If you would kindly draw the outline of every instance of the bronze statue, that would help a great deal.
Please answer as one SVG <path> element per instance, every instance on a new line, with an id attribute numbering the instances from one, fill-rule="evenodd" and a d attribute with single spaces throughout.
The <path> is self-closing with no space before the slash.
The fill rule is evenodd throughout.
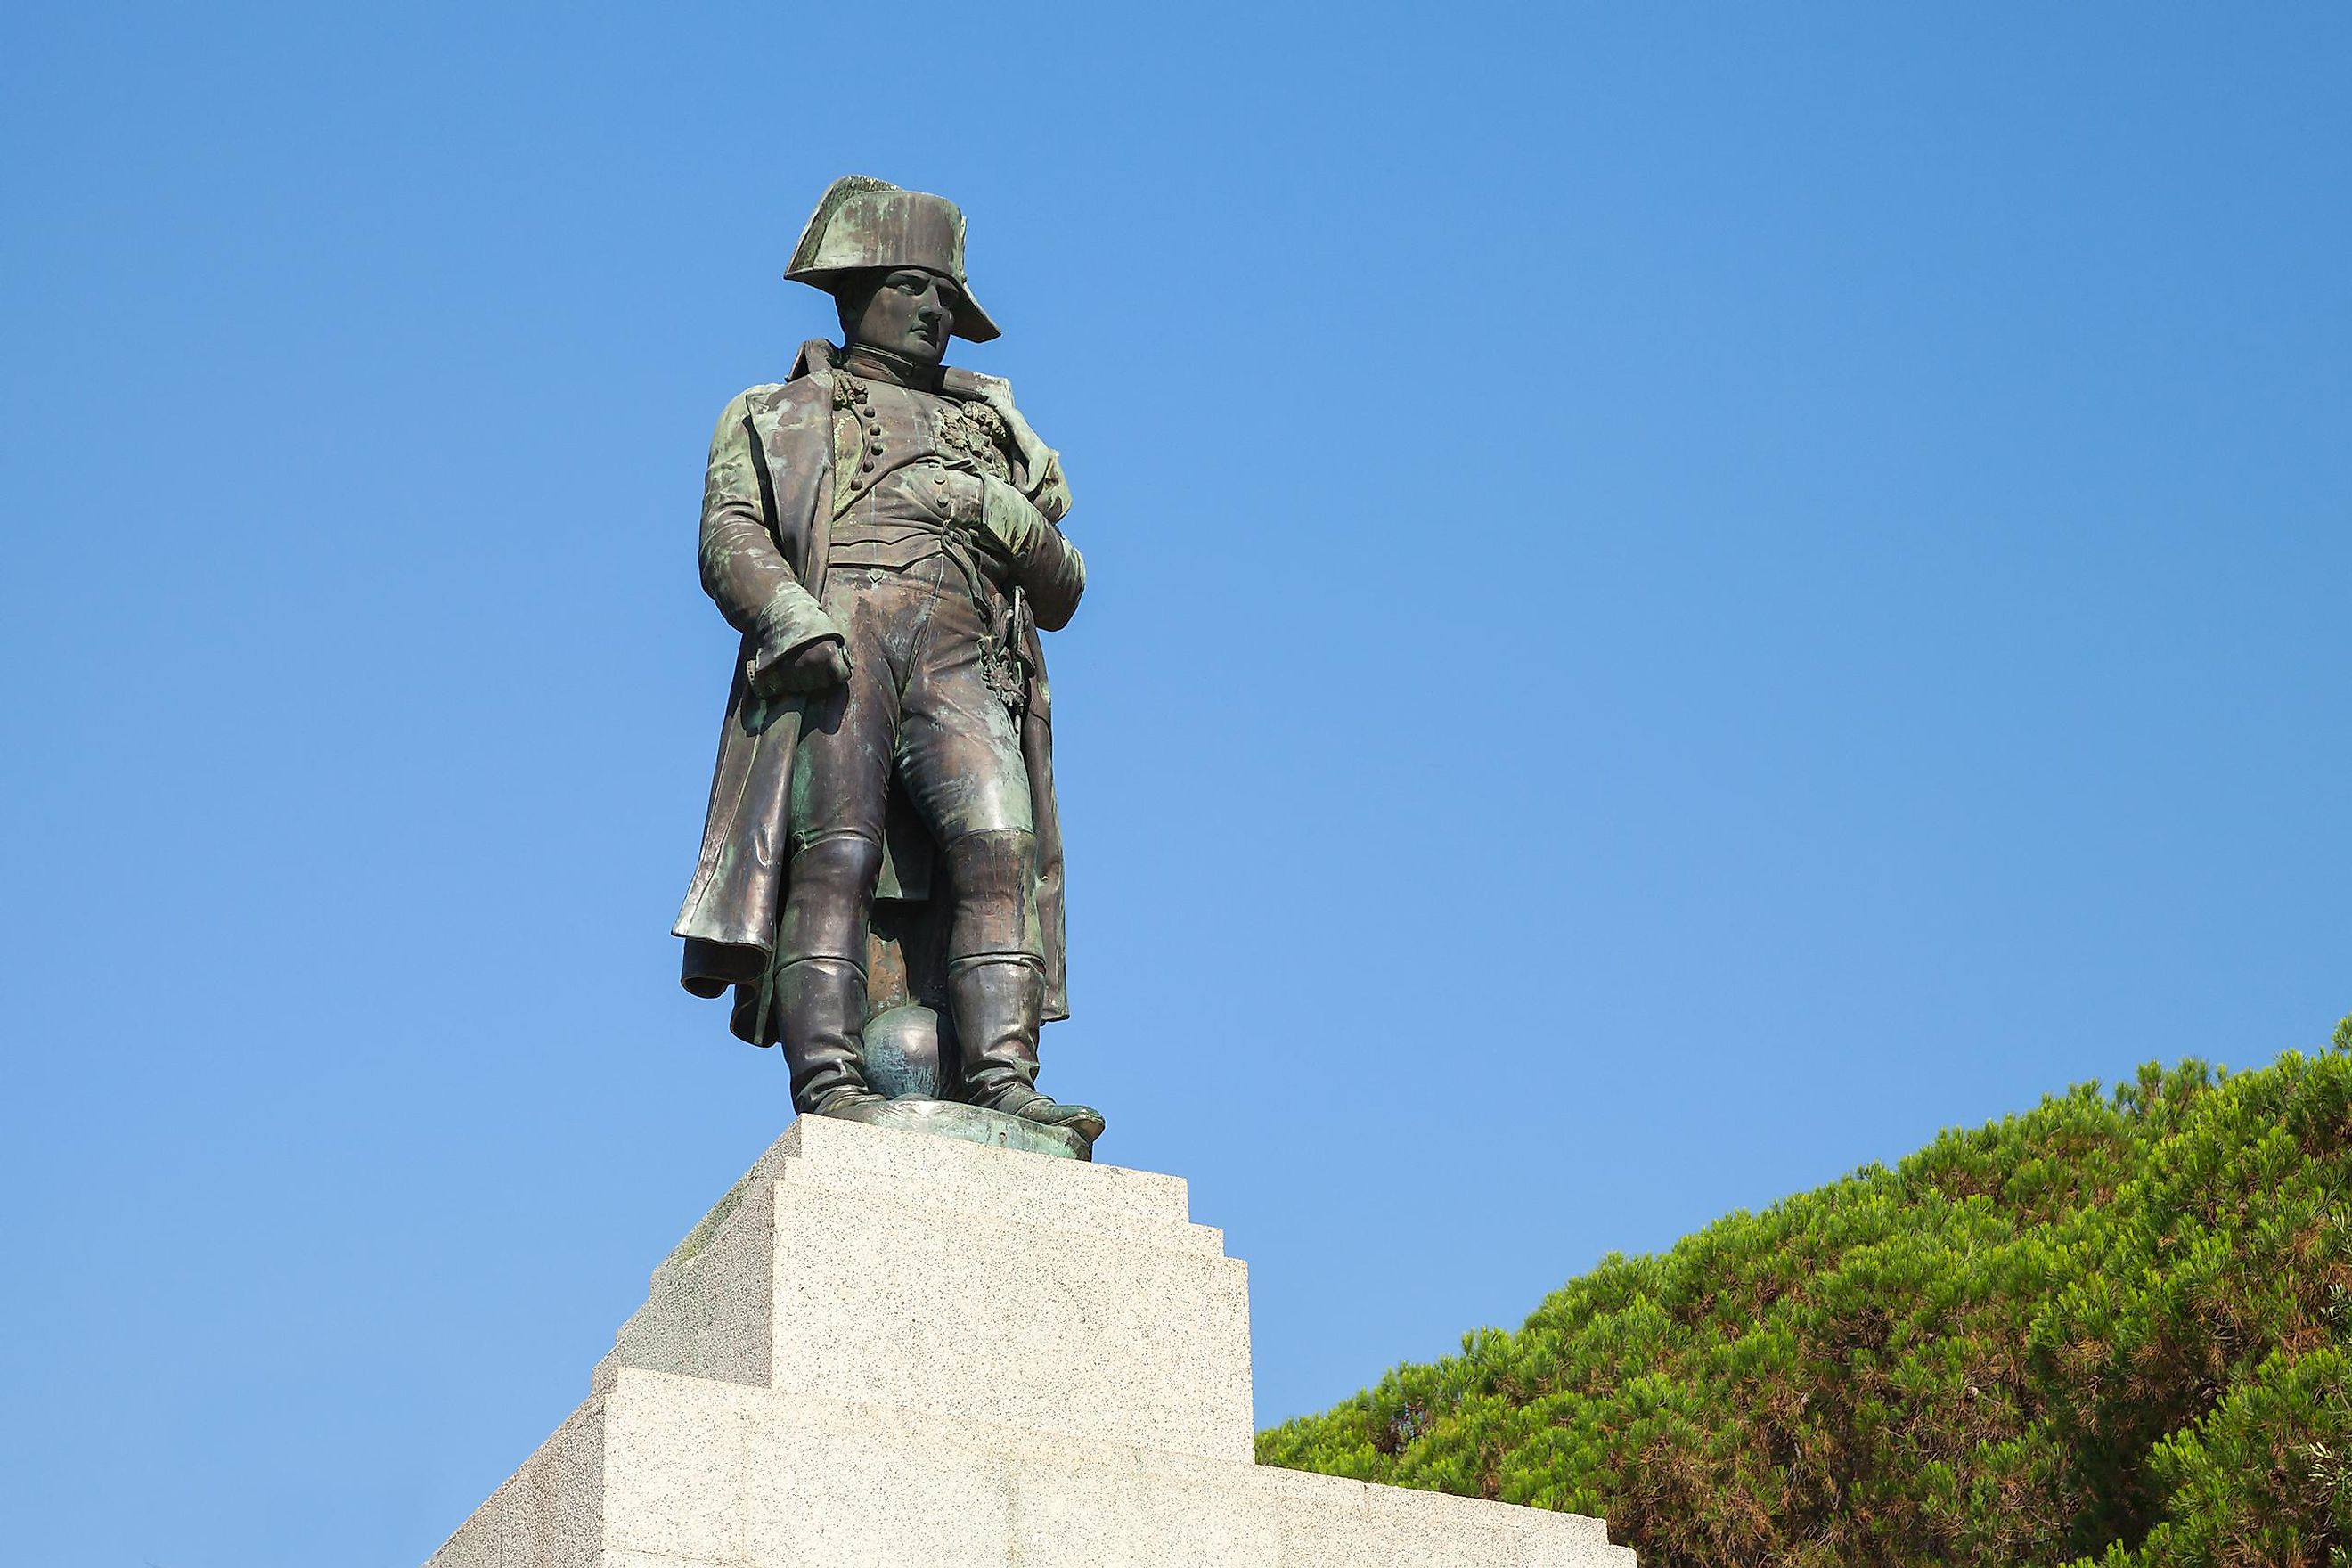
<path id="1" fill-rule="evenodd" d="M 965 279 L 963 214 L 941 197 L 849 175 L 828 189 L 799 240 L 785 276 L 835 295 L 845 343 L 807 342 L 786 381 L 744 391 L 721 414 L 709 459 L 700 529 L 701 583 L 742 639 L 729 700 L 698 866 L 674 931 L 685 940 L 684 985 L 703 997 L 733 991 L 731 1030 L 755 1045 L 781 1044 L 799 1110 L 881 1121 L 893 1100 L 950 1100 L 1013 1117 L 1089 1154 L 1102 1116 L 1035 1090 L 1041 1023 L 1066 1016 L 1061 848 L 1052 778 L 1050 700 L 1038 633 L 1067 624 L 1085 587 L 1084 562 L 1058 527 L 1071 502 L 1057 455 L 1034 436 L 1002 380 L 941 365 L 949 336 L 985 342 L 1000 334 Z"/>

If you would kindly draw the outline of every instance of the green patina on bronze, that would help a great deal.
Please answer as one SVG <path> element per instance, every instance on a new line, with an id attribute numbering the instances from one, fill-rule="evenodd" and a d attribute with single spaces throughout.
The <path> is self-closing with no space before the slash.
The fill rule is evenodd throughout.
<path id="1" fill-rule="evenodd" d="M 896 186 L 870 176 L 846 175 L 834 183 L 820 202 L 795 247 L 785 278 L 832 291 L 844 275 L 867 269 L 916 266 L 952 279 L 964 294 L 950 328 L 952 335 L 978 342 L 999 337 L 1001 330 L 971 297 L 963 265 L 966 226 L 961 211 L 944 198 Z"/>
<path id="2" fill-rule="evenodd" d="M 825 192 L 785 273 L 835 297 L 844 343 L 809 342 L 785 379 L 740 393 L 721 414 L 707 467 L 699 553 L 703 586 L 741 636 L 697 871 L 674 931 L 686 941 L 684 984 L 701 996 L 731 994 L 730 1026 L 743 1039 L 782 1046 L 799 1109 L 1087 1158 L 1101 1115 L 1035 1090 L 1040 1026 L 1067 1014 L 1059 818 L 1051 767 L 1052 714 L 1040 635 L 1067 623 L 1086 588 L 1085 561 L 1060 528 L 1072 499 L 1058 455 L 1037 437 L 1002 380 L 940 364 L 949 337 L 984 342 L 1000 330 L 971 296 L 962 212 L 944 198 L 849 175 Z M 908 1057 L 909 1019 L 929 1019 L 925 1062 Z"/>

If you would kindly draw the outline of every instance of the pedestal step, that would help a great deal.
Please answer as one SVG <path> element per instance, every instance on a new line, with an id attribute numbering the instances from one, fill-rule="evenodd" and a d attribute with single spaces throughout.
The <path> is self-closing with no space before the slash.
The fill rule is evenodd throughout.
<path id="1" fill-rule="evenodd" d="M 1223 1256 L 1220 1233 L 1188 1222 L 1184 1184 L 1169 1178 L 822 1118 L 802 1118 L 655 1274 L 650 1300 L 623 1328 L 597 1378 L 625 1365 L 1246 1462 L 1254 1454 L 1245 1265 Z"/>
<path id="2" fill-rule="evenodd" d="M 901 1411 L 622 1368 L 427 1565 L 433 1568 L 1633 1568 L 1633 1553 L 1609 1544 L 1600 1521 L 1131 1447 L 1075 1442 L 1013 1428 L 920 1418 Z"/>
<path id="3" fill-rule="evenodd" d="M 593 1373 L 591 1397 L 434 1557 L 427 1568 L 1632 1568 L 1596 1520 L 1260 1468 L 1254 1464 L 1245 1266 L 1223 1256 L 1220 1233 L 1189 1222 L 1184 1183 L 1159 1175 L 825 1119 L 798 1121 L 655 1272 L 651 1294 Z"/>

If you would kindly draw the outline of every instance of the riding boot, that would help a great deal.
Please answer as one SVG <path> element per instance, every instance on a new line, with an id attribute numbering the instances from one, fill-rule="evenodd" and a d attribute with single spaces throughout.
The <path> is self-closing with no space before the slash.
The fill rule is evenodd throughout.
<path id="1" fill-rule="evenodd" d="M 1106 1121 L 1100 1112 L 1084 1105 L 1060 1104 L 1034 1089 L 1045 980 L 1037 959 L 1024 954 L 984 954 L 950 961 L 948 987 L 951 1010 L 962 1061 L 963 1097 L 971 1104 L 1003 1111 L 1043 1125 L 1067 1128 L 1090 1143 L 1100 1136 Z"/>
<path id="2" fill-rule="evenodd" d="M 866 976 L 856 964 L 842 958 L 811 957 L 792 960 L 777 969 L 775 979 L 782 1050 L 790 1069 L 794 1108 L 805 1113 L 835 1115 L 883 1100 L 870 1089 L 864 1072 L 862 1030 L 867 1005 Z"/>

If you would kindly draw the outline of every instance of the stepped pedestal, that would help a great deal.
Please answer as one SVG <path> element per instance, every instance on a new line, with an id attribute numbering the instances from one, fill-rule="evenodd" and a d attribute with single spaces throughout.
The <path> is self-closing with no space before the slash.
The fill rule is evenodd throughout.
<path id="1" fill-rule="evenodd" d="M 591 1396 L 433 1558 L 427 1568 L 1632 1568 L 1600 1521 L 1255 1466 L 1244 1264 L 1223 1257 L 1220 1232 L 1191 1224 L 1181 1180 L 824 1119 L 799 1120 L 654 1274 L 651 1293 L 595 1372 Z"/>

